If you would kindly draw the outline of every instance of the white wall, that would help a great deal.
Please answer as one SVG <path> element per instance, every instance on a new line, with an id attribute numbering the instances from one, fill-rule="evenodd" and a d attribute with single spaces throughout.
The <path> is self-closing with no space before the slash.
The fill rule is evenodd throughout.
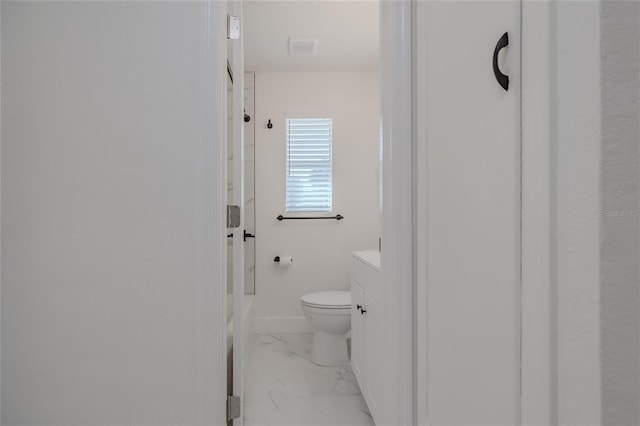
<path id="1" fill-rule="evenodd" d="M 255 88 L 256 128 L 255 132 L 256 186 L 256 331 L 261 332 L 289 332 L 310 330 L 300 308 L 299 297 L 309 292 L 327 290 L 348 290 L 350 285 L 350 254 L 353 250 L 377 249 L 380 232 L 379 186 L 379 137 L 380 109 L 378 73 L 256 73 Z M 277 221 L 276 217 L 285 213 L 285 119 L 289 116 L 333 117 L 333 134 L 334 212 L 344 215 L 344 220 Z M 294 263 L 288 268 L 280 267 L 272 261 L 276 255 L 294 257 Z M 269 118 L 273 124 L 272 130 L 265 127 Z"/>
<path id="2" fill-rule="evenodd" d="M 638 339 L 640 326 L 640 237 L 639 161 L 640 119 L 639 97 L 640 79 L 640 2 L 604 1 L 601 8 L 601 58 L 602 108 L 601 191 L 602 200 L 601 229 L 601 277 L 600 281 L 601 323 L 602 404 L 602 425 L 625 425 L 640 424 L 640 408 L 638 404 L 640 391 L 640 343 Z"/>
<path id="3" fill-rule="evenodd" d="M 244 124 L 244 174 L 245 178 L 244 187 L 244 226 L 248 234 L 255 234 L 255 135 L 255 97 L 254 84 L 255 74 L 252 72 L 245 72 L 244 77 L 244 103 L 245 114 L 249 115 L 250 121 Z M 245 267 L 244 273 L 245 279 L 245 294 L 255 294 L 255 238 L 247 238 L 244 243 L 245 253 L 244 263 Z"/>
<path id="4" fill-rule="evenodd" d="M 213 342 L 225 332 L 215 327 L 215 312 L 224 312 L 222 279 L 214 261 L 224 251 L 224 228 L 214 204 L 226 196 L 215 184 L 224 178 L 224 160 L 215 155 L 223 127 L 216 119 L 216 99 L 223 99 L 224 87 L 213 82 L 214 69 L 223 69 L 223 62 L 213 58 L 214 40 L 224 38 L 224 15 L 210 15 L 215 7 L 201 2 L 2 2 L 2 425 L 222 424 L 215 417 L 223 403 L 224 382 L 213 379 L 223 371 L 224 351 L 220 345 L 214 350 Z"/>
<path id="5" fill-rule="evenodd" d="M 640 351 L 638 338 L 640 325 L 639 252 L 639 147 L 639 62 L 640 8 L 636 2 L 604 1 L 600 2 L 555 2 L 555 106 L 556 188 L 557 284 L 557 420 L 559 424 L 573 425 L 602 424 L 607 425 L 638 424 L 640 420 L 638 404 L 640 390 L 639 383 Z"/>

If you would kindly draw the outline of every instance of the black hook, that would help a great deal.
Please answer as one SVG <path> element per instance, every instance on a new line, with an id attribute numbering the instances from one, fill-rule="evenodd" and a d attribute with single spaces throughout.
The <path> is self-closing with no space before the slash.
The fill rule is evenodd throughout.
<path id="1" fill-rule="evenodd" d="M 244 111 L 244 122 L 246 123 L 250 122 L 251 117 L 246 113 L 246 108 Z"/>
<path id="2" fill-rule="evenodd" d="M 273 125 L 270 119 L 269 119 L 267 124 L 267 128 L 270 129 L 274 128 L 273 127 Z"/>

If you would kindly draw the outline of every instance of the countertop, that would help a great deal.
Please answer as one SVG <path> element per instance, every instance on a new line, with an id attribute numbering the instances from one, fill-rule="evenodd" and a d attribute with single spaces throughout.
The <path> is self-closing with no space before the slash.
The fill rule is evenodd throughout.
<path id="1" fill-rule="evenodd" d="M 376 250 L 370 251 L 356 251 L 352 252 L 353 256 L 368 265 L 374 269 L 379 272 L 380 270 L 380 252 Z"/>

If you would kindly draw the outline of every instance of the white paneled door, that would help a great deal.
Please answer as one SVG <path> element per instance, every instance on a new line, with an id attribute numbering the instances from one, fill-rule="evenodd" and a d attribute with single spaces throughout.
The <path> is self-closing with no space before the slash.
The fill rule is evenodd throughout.
<path id="1" fill-rule="evenodd" d="M 233 418 L 232 426 L 243 426 L 242 400 L 244 396 L 244 357 L 245 353 L 244 342 L 244 319 L 245 273 L 244 260 L 245 256 L 244 229 L 244 186 L 245 182 L 244 167 L 244 71 L 242 34 L 242 2 L 237 0 L 228 0 L 228 10 L 229 18 L 239 19 L 240 28 L 238 37 L 230 35 L 227 42 L 228 72 L 232 80 L 231 89 L 228 93 L 229 99 L 229 108 L 228 112 L 229 122 L 227 131 L 229 139 L 228 160 L 228 177 L 227 188 L 229 192 L 229 204 L 240 207 L 240 225 L 232 229 L 232 248 L 228 254 L 231 279 L 228 283 L 228 288 L 232 296 L 232 314 L 231 321 L 233 333 L 232 340 L 232 356 L 228 358 L 228 370 L 232 375 L 229 392 L 234 397 L 232 406 L 227 406 L 227 416 Z M 239 403 L 235 398 L 240 397 Z"/>
<path id="2" fill-rule="evenodd" d="M 521 220 L 520 1 L 430 1 L 417 3 L 418 121 L 423 124 L 427 167 L 421 183 L 427 192 L 426 222 L 427 337 L 428 417 L 432 425 L 514 425 L 520 423 L 520 302 Z M 499 82 L 499 72 L 509 76 L 508 91 Z M 497 68 L 494 72 L 494 51 Z"/>

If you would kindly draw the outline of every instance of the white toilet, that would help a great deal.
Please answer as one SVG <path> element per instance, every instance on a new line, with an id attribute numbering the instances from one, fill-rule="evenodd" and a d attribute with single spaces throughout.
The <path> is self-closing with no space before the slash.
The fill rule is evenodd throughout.
<path id="1" fill-rule="evenodd" d="M 351 291 L 325 291 L 306 294 L 300 298 L 301 306 L 305 316 L 314 330 L 312 343 L 311 360 L 315 364 L 323 366 L 339 366 L 348 363 L 347 335 L 351 327 Z"/>

